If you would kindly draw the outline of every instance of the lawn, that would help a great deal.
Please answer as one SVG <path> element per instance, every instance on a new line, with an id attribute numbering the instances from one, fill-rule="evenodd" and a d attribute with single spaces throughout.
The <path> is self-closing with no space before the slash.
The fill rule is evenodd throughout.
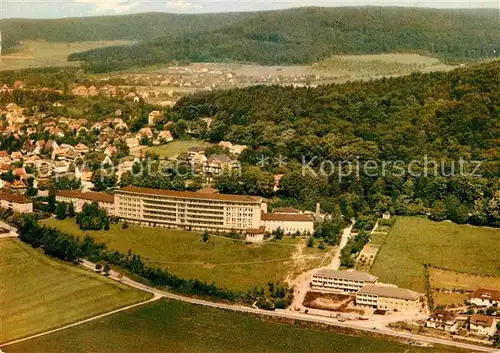
<path id="1" fill-rule="evenodd" d="M 169 158 L 184 152 L 187 152 L 189 148 L 194 147 L 208 147 L 212 145 L 207 142 L 199 140 L 187 140 L 183 141 L 173 141 L 163 145 L 150 147 L 146 149 L 143 153 L 147 152 L 151 152 L 157 154 L 161 157 L 165 158 Z"/>
<path id="2" fill-rule="evenodd" d="M 500 275 L 500 256 L 498 250 L 500 246 L 500 230 L 484 227 L 475 227 L 468 225 L 460 225 L 449 222 L 433 222 L 424 218 L 412 217 L 399 217 L 378 254 L 371 270 L 374 275 L 379 276 L 380 281 L 392 283 L 421 292 L 425 292 L 424 264 L 428 263 L 438 267 L 478 274 L 489 275 Z"/>
<path id="3" fill-rule="evenodd" d="M 134 42 L 121 40 L 113 41 L 100 41 L 61 43 L 28 40 L 23 42 L 22 46 L 15 52 L 11 54 L 2 55 L 2 63 L 0 70 L 15 70 L 27 68 L 53 67 L 56 66 L 79 66 L 81 62 L 67 62 L 67 56 L 73 53 L 110 46 L 131 44 Z"/>
<path id="4" fill-rule="evenodd" d="M 370 244 L 378 246 L 382 246 L 384 243 L 387 237 L 388 233 L 384 232 L 373 232 L 371 235 L 371 237 Z"/>
<path id="5" fill-rule="evenodd" d="M 160 228 L 145 228 L 131 225 L 126 229 L 122 229 L 120 225 L 114 224 L 109 231 L 80 231 L 73 219 L 68 219 L 61 221 L 52 218 L 42 221 L 42 223 L 79 236 L 88 234 L 98 241 L 106 243 L 108 248 L 127 253 L 130 249 L 135 253 L 140 255 L 146 263 L 167 268 L 173 273 L 186 278 L 194 278 L 209 282 L 213 282 L 218 286 L 236 290 L 246 290 L 265 285 L 269 281 L 281 281 L 294 269 L 295 263 L 291 258 L 295 250 L 295 244 L 300 240 L 288 238 L 285 242 L 267 242 L 260 244 L 245 244 L 240 241 L 212 235 L 207 243 L 202 243 L 200 233 Z M 304 255 L 317 255 L 319 259 L 310 259 L 311 264 L 316 264 L 326 251 L 315 248 L 305 250 Z"/>
<path id="6" fill-rule="evenodd" d="M 324 331 L 302 328 L 275 323 L 238 313 L 173 301 L 161 300 L 49 335 L 6 347 L 9 353 L 33 352 L 54 353 L 84 353 L 88 352 L 99 353 L 145 352 L 200 353 L 258 353 L 327 352 L 331 353 L 364 352 L 436 352 L 466 352 L 457 348 L 445 347 L 417 348 L 393 341 L 365 336 L 348 336 Z"/>
<path id="7" fill-rule="evenodd" d="M 84 270 L 75 266 L 67 265 L 51 259 L 34 249 L 16 239 L 0 239 L 0 342 L 6 342 L 11 340 L 68 324 L 75 321 L 119 308 L 134 303 L 148 299 L 150 295 L 144 292 L 133 289 L 104 277 Z"/>

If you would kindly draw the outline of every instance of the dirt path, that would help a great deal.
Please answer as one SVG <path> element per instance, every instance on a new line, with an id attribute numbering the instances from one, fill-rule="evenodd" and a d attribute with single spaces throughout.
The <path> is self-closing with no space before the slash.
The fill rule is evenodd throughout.
<path id="1" fill-rule="evenodd" d="M 350 237 L 350 234 L 355 222 L 352 219 L 352 223 L 349 226 L 344 229 L 341 238 L 338 248 L 338 250 L 335 254 L 328 268 L 336 270 L 338 270 L 340 266 L 340 259 L 341 251 L 346 245 Z"/>
<path id="2" fill-rule="evenodd" d="M 290 309 L 296 311 L 305 311 L 305 307 L 303 307 L 302 303 L 307 292 L 309 291 L 313 273 L 322 268 L 338 269 L 340 265 L 340 253 L 342 249 L 347 243 L 351 231 L 354 224 L 354 219 L 351 224 L 343 230 L 339 246 L 335 247 L 330 253 L 334 253 L 332 260 L 328 266 L 323 266 L 323 262 L 327 259 L 329 254 L 325 255 L 325 257 L 323 261 L 318 268 L 313 269 L 306 272 L 302 273 L 294 279 L 288 282 L 290 286 L 294 286 L 294 299 Z"/>

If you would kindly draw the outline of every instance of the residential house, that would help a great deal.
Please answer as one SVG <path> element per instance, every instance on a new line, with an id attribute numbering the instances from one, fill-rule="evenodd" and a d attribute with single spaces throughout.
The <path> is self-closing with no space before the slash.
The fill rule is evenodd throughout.
<path id="1" fill-rule="evenodd" d="M 109 146 L 104 150 L 104 154 L 111 157 L 117 154 L 118 152 L 117 148 L 114 146 Z"/>
<path id="2" fill-rule="evenodd" d="M 219 145 L 225 148 L 228 148 L 228 150 L 232 150 L 230 149 L 234 146 L 233 145 L 231 142 L 227 141 L 221 141 L 220 140 Z"/>
<path id="3" fill-rule="evenodd" d="M 150 139 L 152 139 L 154 135 L 151 129 L 152 128 L 146 127 L 140 129 L 137 136 L 136 137 L 140 138 L 144 138 L 146 137 Z"/>
<path id="4" fill-rule="evenodd" d="M 51 151 L 59 149 L 59 146 L 55 140 L 49 139 L 45 145 L 45 148 Z"/>
<path id="5" fill-rule="evenodd" d="M 494 305 L 498 305 L 500 302 L 500 291 L 495 290 L 491 289 L 479 288 L 471 294 L 470 298 L 470 302 L 475 305 L 489 307 Z"/>
<path id="6" fill-rule="evenodd" d="M 162 130 L 158 135 L 158 139 L 163 142 L 168 142 L 166 143 L 173 141 L 174 139 L 170 131 L 166 130 Z"/>
<path id="7" fill-rule="evenodd" d="M 71 163 L 67 161 L 54 161 L 52 167 L 53 165 L 53 172 L 56 177 L 59 176 L 63 176 L 69 172 L 70 165 Z"/>
<path id="8" fill-rule="evenodd" d="M 18 167 L 13 169 L 13 175 L 21 179 L 25 179 L 28 175 L 25 168 L 21 167 Z"/>
<path id="9" fill-rule="evenodd" d="M 82 97 L 87 98 L 89 94 L 88 90 L 85 86 L 81 85 L 79 86 L 78 86 L 71 91 L 73 95 L 77 96 L 81 96 Z"/>
<path id="10" fill-rule="evenodd" d="M 199 154 L 205 155 L 205 148 L 201 147 L 189 147 L 187 152 L 189 161 L 190 160 L 192 159 L 197 155 L 201 155 Z"/>
<path id="11" fill-rule="evenodd" d="M 495 334 L 496 330 L 496 322 L 495 317 L 478 314 L 474 314 L 470 317 L 469 324 L 469 329 L 471 333 L 481 336 L 491 337 Z"/>
<path id="12" fill-rule="evenodd" d="M 153 126 L 151 125 L 155 125 L 163 116 L 163 113 L 157 110 L 152 110 L 148 115 L 148 125 Z"/>
<path id="13" fill-rule="evenodd" d="M 226 170 L 230 172 L 239 169 L 240 165 L 239 165 L 238 161 L 232 160 L 229 156 L 222 154 L 217 154 L 219 155 L 214 155 L 209 158 L 206 163 L 203 167 L 203 172 L 208 175 L 215 176 L 219 174 L 224 170 Z"/>
<path id="14" fill-rule="evenodd" d="M 91 86 L 89 87 L 87 92 L 89 96 L 96 96 L 100 93 L 99 92 L 95 86 Z"/>
<path id="15" fill-rule="evenodd" d="M 13 89 L 24 89 L 25 86 L 24 85 L 23 81 L 17 80 L 14 82 Z"/>
<path id="16" fill-rule="evenodd" d="M 103 125 L 101 122 L 96 122 L 96 123 L 92 125 L 91 129 L 93 130 L 100 131 L 102 129 Z"/>
<path id="17" fill-rule="evenodd" d="M 244 150 L 248 148 L 246 145 L 242 145 L 236 144 L 237 145 L 233 145 L 233 146 L 230 150 L 230 152 L 236 155 L 240 155 Z"/>
<path id="18" fill-rule="evenodd" d="M 78 153 L 83 154 L 89 153 L 89 148 L 85 145 L 81 143 L 79 143 L 74 147 L 74 151 Z"/>
<path id="19" fill-rule="evenodd" d="M 22 152 L 16 151 L 11 153 L 11 157 L 12 161 L 17 162 L 17 161 L 21 161 L 23 158 Z"/>
<path id="20" fill-rule="evenodd" d="M 456 314 L 449 311 L 443 310 L 437 310 L 431 315 L 426 322 L 427 327 L 433 328 L 447 332 L 452 333 L 456 332 L 458 328 L 458 323 L 456 319 Z"/>
<path id="21" fill-rule="evenodd" d="M 20 195 L 24 195 L 27 189 L 27 186 L 23 181 L 19 180 L 14 180 L 14 181 L 10 186 L 11 191 Z"/>
<path id="22" fill-rule="evenodd" d="M 138 139 L 134 137 L 132 138 L 127 138 L 125 142 L 130 149 L 140 146 L 140 143 Z"/>

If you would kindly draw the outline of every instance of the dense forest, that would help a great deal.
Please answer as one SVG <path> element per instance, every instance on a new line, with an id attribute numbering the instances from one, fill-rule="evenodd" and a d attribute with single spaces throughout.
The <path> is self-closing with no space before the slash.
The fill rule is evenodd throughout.
<path id="1" fill-rule="evenodd" d="M 269 174 L 284 173 L 280 183 L 281 189 L 276 195 L 278 202 L 312 210 L 316 202 L 321 202 L 324 211 L 337 213 L 339 204 L 343 215 L 371 214 L 388 210 L 400 214 L 430 214 L 435 219 L 450 219 L 462 223 L 500 225 L 500 85 L 499 81 L 500 61 L 445 73 L 415 74 L 403 77 L 306 88 L 263 86 L 203 93 L 183 98 L 165 117 L 176 122 L 173 130 L 177 137 L 183 137 L 183 126 L 204 126 L 200 118 L 213 117 L 211 128 L 198 128 L 197 136 L 215 142 L 226 140 L 250 146 L 239 158 L 245 168 L 258 165 L 268 174 L 249 177 L 246 189 L 244 172 L 241 178 L 220 176 L 216 186 L 226 192 L 252 192 L 271 197 L 257 187 L 260 181 L 269 180 Z M 369 172 L 355 173 L 344 177 L 344 163 L 363 163 L 371 161 Z M 317 173 L 326 162 L 338 167 L 335 173 L 313 175 L 305 164 Z M 397 173 L 396 160 L 407 173 Z M 480 161 L 479 169 L 472 175 L 476 164 L 472 161 Z M 461 159 L 465 160 L 463 170 L 458 167 Z M 390 163 L 383 168 L 383 162 Z"/>
<path id="2" fill-rule="evenodd" d="M 89 70 L 100 72 L 175 61 L 202 62 L 252 62 L 267 65 L 312 63 L 335 54 L 372 54 L 392 52 L 423 52 L 449 60 L 460 61 L 496 56 L 495 50 L 499 52 L 497 35 L 500 29 L 496 14 L 492 11 L 466 10 L 446 10 L 368 7 L 350 8 L 312 8 L 252 13 L 239 21 L 220 22 L 225 26 L 215 29 L 186 32 L 174 32 L 142 42 L 136 45 L 111 47 L 72 54 L 68 60 L 85 60 Z"/>
<path id="3" fill-rule="evenodd" d="M 158 37 L 170 35 L 184 35 L 196 32 L 214 30 L 223 26 L 232 24 L 251 17 L 253 13 L 245 13 L 185 15 L 162 13 L 145 13 L 131 15 L 88 17 L 56 19 L 12 19 L 0 20 L 0 27 L 3 37 L 2 50 L 12 50 L 20 42 L 26 40 L 45 40 L 51 42 L 69 42 L 115 40 L 150 40 Z"/>

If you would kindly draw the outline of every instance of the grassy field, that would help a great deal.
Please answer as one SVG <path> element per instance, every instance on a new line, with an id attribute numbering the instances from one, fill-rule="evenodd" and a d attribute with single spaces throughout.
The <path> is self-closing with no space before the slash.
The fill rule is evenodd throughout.
<path id="1" fill-rule="evenodd" d="M 178 302 L 161 300 L 147 305 L 49 335 L 6 347 L 8 353 L 34 352 L 55 353 L 78 352 L 109 353 L 135 352 L 216 353 L 255 353 L 259 352 L 274 353 L 313 352 L 317 353 L 378 352 L 390 353 L 395 352 L 466 352 L 457 348 L 445 347 L 417 348 L 393 341 L 365 336 L 347 336 L 334 333 L 279 324 L 237 313 Z"/>
<path id="2" fill-rule="evenodd" d="M 463 289 L 467 291 L 474 291 L 480 287 L 485 288 L 500 290 L 500 277 L 484 276 L 477 275 L 444 270 L 440 269 L 433 268 L 429 269 L 431 287 L 435 288 L 439 287 L 449 289 Z"/>
<path id="3" fill-rule="evenodd" d="M 150 295 L 115 282 L 100 275 L 94 274 L 77 267 L 60 263 L 49 258 L 18 240 L 10 239 L 0 239 L 0 342 L 4 342 L 64 325 L 88 317 L 148 299 Z"/>
<path id="4" fill-rule="evenodd" d="M 430 281 L 430 285 L 433 290 L 433 297 L 435 305 L 454 305 L 456 306 L 463 305 L 468 298 L 468 293 L 472 292 L 481 287 L 486 288 L 500 290 L 500 277 L 484 276 L 432 268 L 427 271 L 429 271 Z M 464 291 L 464 293 L 458 292 L 460 291 Z"/>
<path id="5" fill-rule="evenodd" d="M 194 147 L 208 147 L 211 145 L 205 141 L 195 140 L 188 140 L 184 141 L 173 141 L 164 145 L 158 146 L 148 147 L 147 149 L 140 151 L 144 154 L 146 152 L 151 152 L 157 154 L 161 157 L 165 158 L 169 158 L 184 152 L 187 152 L 189 148 Z"/>
<path id="6" fill-rule="evenodd" d="M 388 233 L 382 232 L 373 232 L 371 235 L 371 239 L 370 244 L 377 246 L 382 246 L 384 243 L 388 235 Z"/>
<path id="7" fill-rule="evenodd" d="M 98 48 L 117 45 L 131 44 L 131 41 L 106 41 L 84 42 L 62 43 L 54 43 L 43 41 L 24 41 L 22 46 L 14 53 L 6 55 L 2 55 L 0 70 L 14 70 L 28 68 L 36 68 L 58 66 L 79 66 L 80 62 L 69 62 L 66 60 L 68 55 L 72 53 Z"/>
<path id="8" fill-rule="evenodd" d="M 498 252 L 493 249 L 500 249 L 500 230 L 489 228 L 454 224 L 450 222 L 433 222 L 424 218 L 410 217 L 399 217 L 381 249 L 371 269 L 372 274 L 379 276 L 380 281 L 398 284 L 400 286 L 423 292 L 425 288 L 424 273 L 424 264 L 427 263 L 452 270 L 488 275 L 500 275 L 499 258 Z"/>
<path id="9" fill-rule="evenodd" d="M 81 236 L 88 234 L 100 242 L 106 243 L 109 248 L 125 253 L 130 249 L 141 256 L 146 263 L 168 268 L 171 272 L 186 278 L 195 278 L 209 282 L 215 282 L 216 285 L 232 289 L 245 290 L 264 285 L 269 281 L 281 281 L 294 269 L 295 263 L 291 258 L 295 250 L 295 245 L 299 240 L 288 238 L 286 242 L 266 242 L 262 244 L 245 244 L 241 241 L 215 236 L 211 236 L 207 243 L 201 242 L 201 234 L 179 230 L 172 230 L 161 228 L 143 228 L 131 225 L 126 229 L 121 229 L 120 225 L 113 224 L 110 231 L 80 231 L 73 219 L 68 219 L 61 221 L 51 218 L 41 222 L 66 232 Z M 304 255 L 316 255 L 318 259 L 310 259 L 310 265 L 314 266 L 327 250 L 320 250 L 315 248 L 304 250 Z"/>
<path id="10" fill-rule="evenodd" d="M 393 54 L 353 55 L 340 55 L 334 56 L 314 64 L 312 67 L 327 72 L 337 72 L 338 75 L 353 77 L 363 78 L 409 74 L 413 72 L 446 71 L 453 69 L 453 66 L 443 64 L 439 59 L 434 58 L 417 54 L 411 54 L 395 53 Z"/>

